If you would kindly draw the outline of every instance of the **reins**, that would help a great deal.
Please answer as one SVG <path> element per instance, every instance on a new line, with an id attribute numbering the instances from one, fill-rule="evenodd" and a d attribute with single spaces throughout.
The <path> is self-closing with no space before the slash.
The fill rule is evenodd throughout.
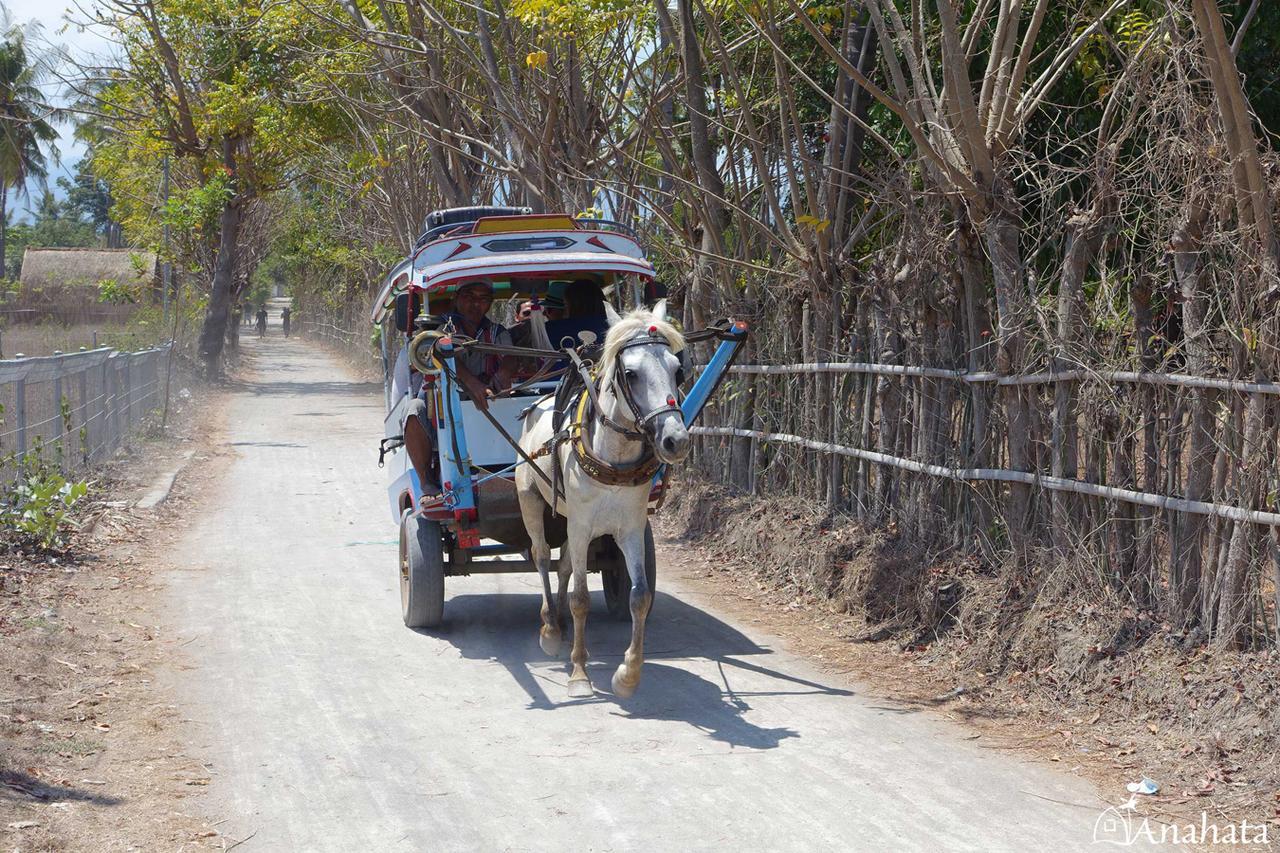
<path id="1" fill-rule="evenodd" d="M 571 366 L 551 371 L 544 366 L 533 377 L 510 389 L 506 394 L 552 376 L 563 376 L 573 369 L 581 377 L 584 389 L 577 397 L 574 416 L 567 427 L 559 431 L 532 454 L 526 453 L 500 422 L 485 409 L 477 408 L 519 455 L 551 489 L 553 515 L 559 499 L 564 499 L 557 449 L 566 441 L 571 441 L 575 457 L 583 471 L 594 480 L 606 485 L 635 486 L 650 481 L 662 465 L 653 448 L 653 424 L 661 415 L 681 412 L 676 396 L 668 396 L 666 404 L 646 414 L 640 412 L 621 364 L 622 352 L 635 347 L 659 344 L 670 347 L 670 342 L 651 326 L 648 332 L 621 345 L 616 353 L 610 380 L 632 416 L 633 426 L 629 427 L 606 415 L 599 403 L 599 377 L 593 373 L 594 364 L 569 346 L 559 350 L 486 343 L 455 334 L 451 336 L 455 348 L 490 354 L 530 358 L 569 360 Z M 645 442 L 645 452 L 637 462 L 622 464 L 609 463 L 592 454 L 586 440 L 592 419 L 629 440 Z M 683 336 L 686 345 L 712 339 L 731 340 L 730 320 L 724 319 L 706 328 Z M 554 458 L 551 477 L 533 462 L 548 453 Z M 458 379 L 451 367 L 446 367 L 452 380 Z M 444 367 L 447 359 L 437 359 Z"/>

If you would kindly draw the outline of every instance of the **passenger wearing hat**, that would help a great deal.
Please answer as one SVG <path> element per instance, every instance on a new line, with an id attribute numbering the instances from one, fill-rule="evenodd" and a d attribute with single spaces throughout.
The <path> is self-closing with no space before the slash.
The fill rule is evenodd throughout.
<path id="1" fill-rule="evenodd" d="M 565 293 L 569 283 L 565 281 L 553 281 L 549 283 L 546 296 L 541 301 L 547 321 L 552 321 L 564 318 L 566 308 Z"/>
<path id="2" fill-rule="evenodd" d="M 564 295 L 568 282 L 562 281 L 551 281 L 542 297 L 525 301 L 520 304 L 516 313 L 516 322 L 509 330 L 513 343 L 519 347 L 539 347 L 538 337 L 533 328 L 532 316 L 535 311 L 540 312 L 544 321 L 551 322 L 564 317 L 566 305 Z M 517 376 L 531 375 L 536 371 L 540 363 L 537 359 L 521 358 L 516 371 Z M 550 342 L 543 340 L 541 346 L 550 349 Z"/>

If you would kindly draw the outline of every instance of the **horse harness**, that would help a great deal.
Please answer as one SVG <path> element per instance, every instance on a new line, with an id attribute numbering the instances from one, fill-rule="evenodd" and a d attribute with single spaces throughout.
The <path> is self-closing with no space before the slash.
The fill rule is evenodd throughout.
<path id="1" fill-rule="evenodd" d="M 645 414 L 640 412 L 621 364 L 621 353 L 630 348 L 658 344 L 669 346 L 667 339 L 652 326 L 648 332 L 629 341 L 619 348 L 611 379 L 632 416 L 635 427 L 629 428 L 607 417 L 599 405 L 596 386 L 598 378 L 575 351 L 566 351 L 576 370 L 568 373 L 557 390 L 553 418 L 554 436 L 533 454 L 531 460 L 550 453 L 557 461 L 553 466 L 552 511 L 562 492 L 560 485 L 561 467 L 558 461 L 558 447 L 566 441 L 571 442 L 575 458 L 585 473 L 595 481 L 612 486 L 636 486 L 651 480 L 662 464 L 653 451 L 654 421 L 663 414 L 680 411 L 674 396 L 669 396 L 665 405 Z M 619 465 L 602 460 L 591 451 L 587 441 L 592 413 L 607 428 L 627 438 L 645 442 L 647 452 L 636 462 Z M 574 415 L 567 426 L 562 426 L 571 410 Z"/>

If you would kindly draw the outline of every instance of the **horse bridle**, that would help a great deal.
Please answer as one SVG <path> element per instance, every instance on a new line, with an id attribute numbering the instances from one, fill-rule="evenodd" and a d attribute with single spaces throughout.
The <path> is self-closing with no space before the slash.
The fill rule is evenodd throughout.
<path id="1" fill-rule="evenodd" d="M 615 357 L 612 381 L 627 407 L 638 430 L 630 429 L 615 422 L 601 411 L 597 412 L 602 422 L 610 429 L 634 440 L 644 440 L 652 446 L 656 432 L 654 424 L 657 418 L 669 413 L 682 413 L 675 396 L 668 396 L 666 404 L 642 416 L 635 400 L 621 360 L 623 352 L 632 348 L 660 344 L 669 349 L 671 343 L 663 336 L 657 332 L 654 326 L 643 336 L 638 336 L 620 346 Z M 680 383 L 680 373 L 684 372 L 682 366 L 677 374 L 677 387 Z"/>

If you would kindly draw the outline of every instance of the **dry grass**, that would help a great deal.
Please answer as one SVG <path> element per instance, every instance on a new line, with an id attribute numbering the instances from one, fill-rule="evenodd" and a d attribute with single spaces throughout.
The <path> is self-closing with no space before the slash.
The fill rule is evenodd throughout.
<path id="1" fill-rule="evenodd" d="M 146 348 L 159 342 L 164 336 L 158 324 L 144 318 L 136 317 L 126 322 L 114 322 L 65 325 L 57 323 L 10 325 L 0 329 L 0 353 L 5 358 L 13 358 L 20 354 L 29 357 L 50 355 L 56 352 L 74 352 L 82 348 L 90 349 L 97 345 L 129 350 Z"/>
<path id="2" fill-rule="evenodd" d="M 160 532 L 186 511 L 184 491 L 199 475 L 180 480 L 169 500 L 156 511 L 140 510 L 121 499 L 137 495 L 162 470 L 170 470 L 196 433 L 197 410 L 177 408 L 168 438 L 140 442 L 128 455 L 95 472 L 95 491 L 81 512 L 82 528 L 63 555 L 27 554 L 6 546 L 0 535 L 0 850 L 33 851 L 179 850 L 226 849 L 216 830 L 192 814 L 193 779 L 207 779 L 208 771 L 189 750 L 177 711 L 156 685 L 156 671 L 172 665 L 185 640 L 166 632 L 156 613 L 158 588 L 151 555 Z"/>

